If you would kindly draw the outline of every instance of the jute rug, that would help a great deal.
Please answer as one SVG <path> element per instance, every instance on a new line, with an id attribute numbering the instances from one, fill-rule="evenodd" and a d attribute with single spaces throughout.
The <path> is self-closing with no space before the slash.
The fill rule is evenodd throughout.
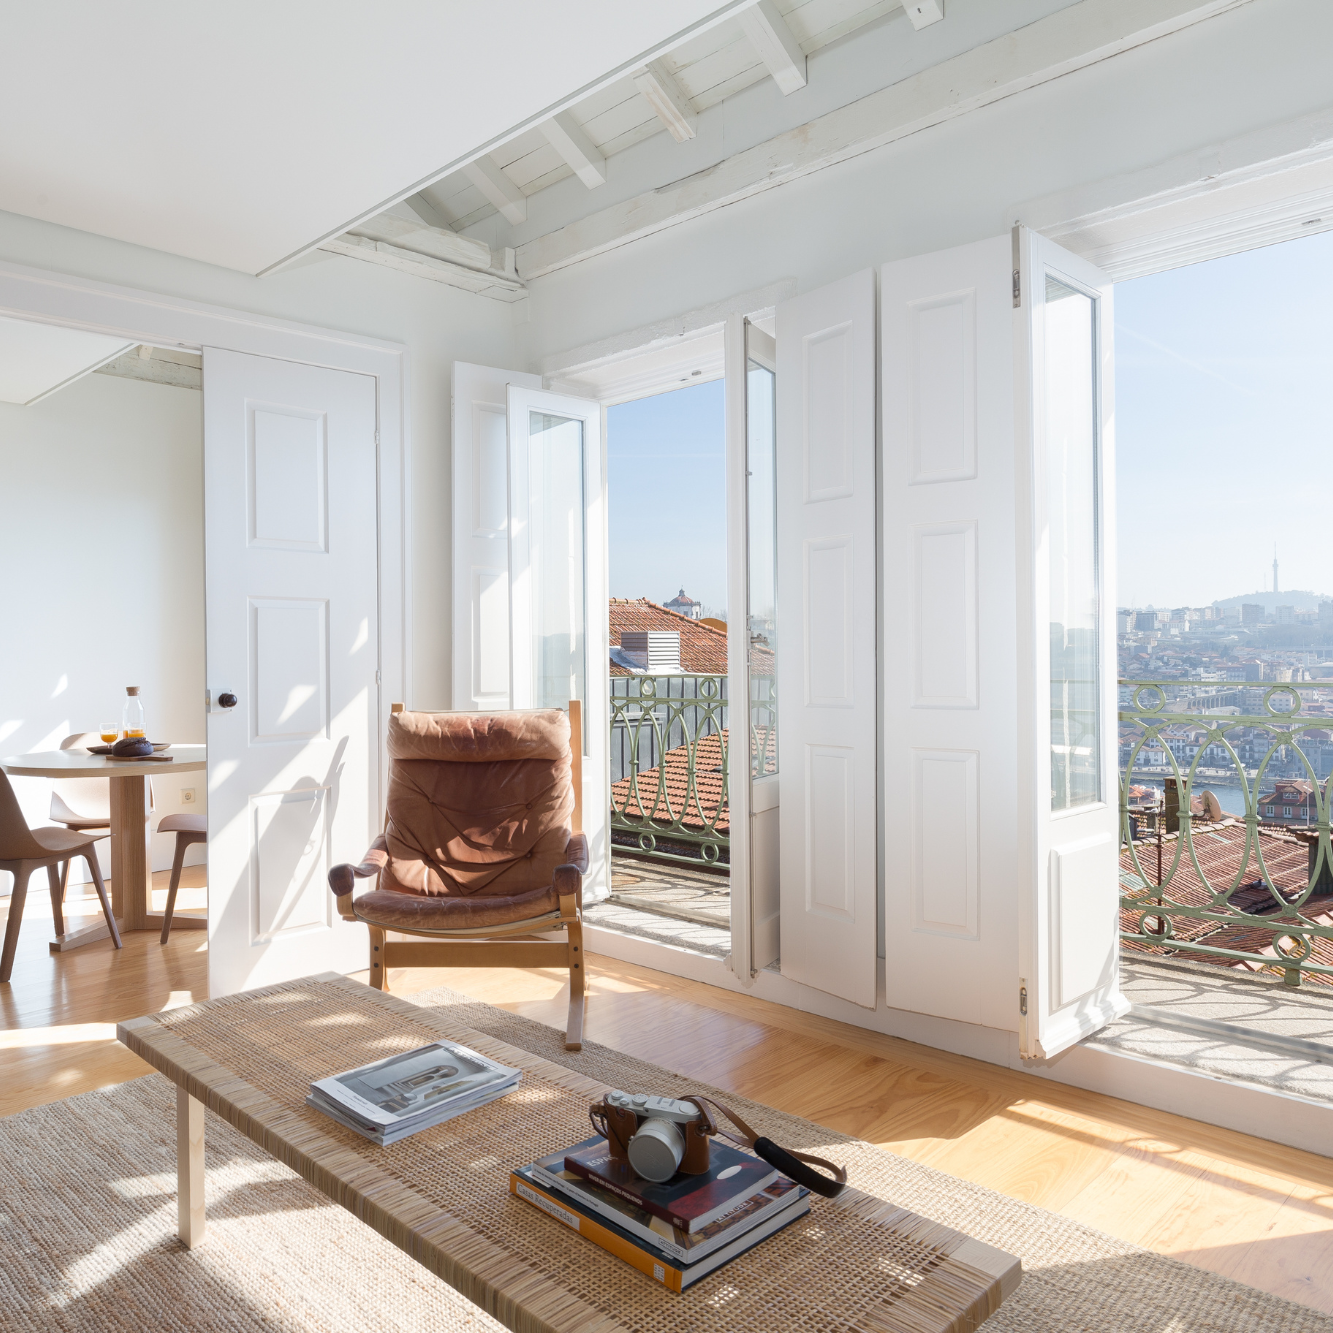
<path id="1" fill-rule="evenodd" d="M 491 1333 L 498 1324 L 211 1114 L 207 1124 L 209 1233 L 201 1248 L 188 1253 L 175 1241 L 175 1089 L 155 1075 L 0 1120 L 0 1328 L 17 1333 L 146 1333 L 150 1330 L 311 1333 Z M 1022 1256 L 1024 1285 L 984 1327 L 996 1333 L 1333 1333 L 1333 1319 L 1106 1235 L 726 1092 L 725 1099 L 754 1125 L 784 1144 L 818 1150 L 847 1164 L 851 1183 Z M 457 1007 L 460 1022 L 629 1091 L 674 1091 L 682 1083 L 659 1068 L 589 1043 L 580 1054 L 565 1053 L 559 1034 L 542 1025 L 441 989 L 415 997 L 420 1004 Z"/>

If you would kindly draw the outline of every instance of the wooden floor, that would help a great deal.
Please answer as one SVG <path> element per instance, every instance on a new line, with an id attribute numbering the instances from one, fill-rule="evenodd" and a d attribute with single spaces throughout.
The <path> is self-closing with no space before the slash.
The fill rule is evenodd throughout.
<path id="1" fill-rule="evenodd" d="M 586 1037 L 671 1068 L 685 1076 L 734 1090 L 1138 1243 L 1333 1313 L 1333 1160 L 844 1025 L 592 954 Z M 202 998 L 207 984 L 203 933 L 178 931 L 164 949 L 149 933 L 131 934 L 118 954 L 104 941 L 68 955 L 49 955 L 49 904 L 44 893 L 29 901 L 12 982 L 0 988 L 0 1115 L 144 1074 L 148 1068 L 114 1041 L 115 1021 Z M 564 1024 L 563 982 L 555 972 L 508 970 L 392 972 L 391 985 L 399 994 L 443 984 L 556 1026 Z M 186 872 L 197 887 L 203 871 Z"/>

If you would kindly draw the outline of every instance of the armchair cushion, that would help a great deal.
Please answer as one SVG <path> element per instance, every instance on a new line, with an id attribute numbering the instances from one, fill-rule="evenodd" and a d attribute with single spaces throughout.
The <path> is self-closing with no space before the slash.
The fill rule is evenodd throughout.
<path id="1" fill-rule="evenodd" d="M 567 861 L 574 800 L 568 717 L 553 709 L 494 713 L 398 713 L 389 718 L 388 749 L 392 761 L 385 840 L 388 856 L 374 898 L 385 892 L 431 897 L 519 899 L 551 890 L 556 867 Z"/>
<path id="2" fill-rule="evenodd" d="M 511 896 L 477 895 L 472 897 L 454 896 L 429 896 L 382 889 L 374 890 L 355 900 L 354 909 L 357 919 L 389 930 L 415 932 L 471 930 L 510 924 L 543 916 L 560 910 L 554 885 L 549 887 Z"/>

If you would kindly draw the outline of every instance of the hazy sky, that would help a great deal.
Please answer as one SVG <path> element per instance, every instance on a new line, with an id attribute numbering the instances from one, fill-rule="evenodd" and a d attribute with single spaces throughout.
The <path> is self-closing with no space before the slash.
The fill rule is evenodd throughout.
<path id="1" fill-rule="evenodd" d="M 659 603 L 672 599 L 682 587 L 689 596 L 704 603 L 707 614 L 718 614 L 726 605 L 724 406 L 723 383 L 719 380 L 612 407 L 607 412 L 610 594 L 615 597 L 646 597 Z"/>
<path id="2" fill-rule="evenodd" d="M 1333 232 L 1118 284 L 1115 289 L 1118 604 L 1192 605 L 1271 588 L 1271 560 L 1277 542 L 1282 588 L 1333 593 Z M 610 594 L 666 601 L 682 587 L 714 613 L 725 608 L 724 385 L 715 381 L 608 409 Z"/>
<path id="3" fill-rule="evenodd" d="M 1333 235 L 1326 233 L 1115 285 L 1118 604 L 1201 605 L 1222 598 L 1271 588 L 1273 545 L 1277 542 L 1281 588 L 1333 591 Z"/>

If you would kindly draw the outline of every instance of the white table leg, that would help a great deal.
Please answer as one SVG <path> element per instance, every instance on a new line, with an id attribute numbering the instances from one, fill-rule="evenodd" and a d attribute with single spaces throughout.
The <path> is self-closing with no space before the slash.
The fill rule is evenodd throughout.
<path id="1" fill-rule="evenodd" d="M 184 1087 L 177 1086 L 178 1235 L 187 1248 L 193 1248 L 203 1240 L 206 1225 L 204 1197 L 204 1105 L 188 1094 Z"/>

